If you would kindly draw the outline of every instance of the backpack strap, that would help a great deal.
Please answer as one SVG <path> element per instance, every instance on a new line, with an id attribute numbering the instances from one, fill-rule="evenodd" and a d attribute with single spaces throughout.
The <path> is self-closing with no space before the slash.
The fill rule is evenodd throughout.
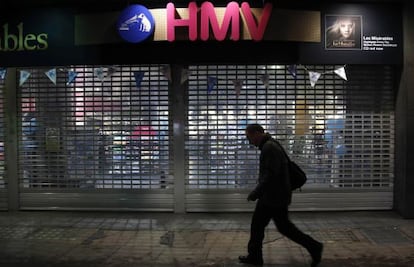
<path id="1" fill-rule="evenodd" d="M 291 160 L 289 156 L 282 145 L 275 139 L 272 138 L 271 140 L 279 146 L 287 159 L 290 164 Z"/>

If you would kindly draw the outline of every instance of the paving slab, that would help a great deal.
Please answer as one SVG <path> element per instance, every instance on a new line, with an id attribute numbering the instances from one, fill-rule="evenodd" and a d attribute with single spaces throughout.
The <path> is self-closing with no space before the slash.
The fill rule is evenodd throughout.
<path id="1" fill-rule="evenodd" d="M 193 213 L 183 214 L 161 213 L 119 212 L 85 212 L 33 211 L 7 212 L 0 212 L 0 266 L 9 267 L 17 266 L 22 267 L 77 267 L 135 267 L 139 266 L 162 267 L 170 266 L 183 267 L 240 267 L 247 266 L 237 262 L 238 256 L 245 254 L 249 233 L 251 213 Z M 359 267 L 414 267 L 414 220 L 403 219 L 394 211 L 359 211 L 357 212 L 291 212 L 291 219 L 302 230 L 325 244 L 323 259 L 319 267 L 336 267 L 340 266 Z M 273 224 L 268 225 L 263 246 L 265 267 L 289 267 L 310 266 L 310 258 L 306 250 L 279 234 Z"/>

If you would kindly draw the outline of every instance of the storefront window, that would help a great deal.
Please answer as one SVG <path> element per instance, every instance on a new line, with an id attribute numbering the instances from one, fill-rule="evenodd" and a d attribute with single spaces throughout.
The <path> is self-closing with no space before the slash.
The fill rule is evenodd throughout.
<path id="1" fill-rule="evenodd" d="M 251 188 L 256 182 L 258 171 L 258 151 L 246 143 L 244 129 L 248 123 L 259 123 L 282 143 L 293 159 L 305 169 L 309 179 L 305 187 L 312 188 L 351 187 L 388 187 L 392 185 L 393 173 L 393 138 L 394 118 L 388 100 L 392 100 L 392 88 L 386 86 L 380 89 L 376 86 L 366 85 L 366 91 L 358 94 L 369 94 L 376 89 L 376 102 L 366 95 L 361 98 L 351 97 L 353 90 L 360 90 L 349 85 L 364 83 L 360 81 L 347 82 L 335 75 L 333 70 L 339 66 L 313 66 L 311 70 L 325 74 L 313 88 L 310 84 L 308 69 L 298 68 L 296 78 L 288 71 L 288 65 L 210 65 L 208 66 L 191 66 L 189 81 L 188 129 L 186 146 L 188 153 L 188 178 L 186 183 L 188 188 Z M 355 100 L 364 102 L 365 110 L 358 109 L 355 105 Z M 374 103 L 383 103 L 384 107 L 378 106 Z M 361 80 L 365 77 L 355 77 Z"/>
<path id="2" fill-rule="evenodd" d="M 76 78 L 72 83 L 68 83 L 66 73 L 59 75 L 56 86 L 43 76 L 44 70 L 31 69 L 32 76 L 22 87 L 20 98 L 22 104 L 21 115 L 22 125 L 21 148 L 22 183 L 24 187 L 39 188 L 49 187 L 58 188 L 167 188 L 172 181 L 167 179 L 169 174 L 168 95 L 168 81 L 162 74 L 158 65 L 149 66 L 77 66 L 69 69 L 77 74 Z M 142 78 L 139 82 L 134 77 L 137 72 L 143 73 Z"/>

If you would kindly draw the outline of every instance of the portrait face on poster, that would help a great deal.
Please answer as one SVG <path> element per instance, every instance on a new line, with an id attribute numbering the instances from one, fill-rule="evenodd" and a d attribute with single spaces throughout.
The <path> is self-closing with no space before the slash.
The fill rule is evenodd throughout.
<path id="1" fill-rule="evenodd" d="M 362 16 L 358 15 L 325 15 L 325 50 L 361 50 L 362 26 Z"/>

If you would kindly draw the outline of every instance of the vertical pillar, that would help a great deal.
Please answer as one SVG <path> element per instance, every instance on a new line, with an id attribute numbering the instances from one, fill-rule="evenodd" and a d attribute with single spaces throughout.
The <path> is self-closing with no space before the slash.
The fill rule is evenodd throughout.
<path id="1" fill-rule="evenodd" d="M 181 78 L 184 67 L 180 65 L 171 65 L 171 74 L 172 80 L 170 90 L 170 107 L 172 122 L 173 139 L 172 139 L 174 166 L 173 165 L 174 177 L 174 201 L 175 199 L 174 209 L 175 213 L 185 213 L 185 172 L 186 168 L 185 163 L 185 128 L 186 116 L 185 107 L 188 81 L 182 83 Z"/>
<path id="2" fill-rule="evenodd" d="M 414 218 L 414 154 L 412 153 L 414 150 L 414 78 L 413 74 L 414 72 L 414 18 L 412 15 L 414 11 L 414 3 L 405 0 L 403 14 L 404 64 L 399 88 L 396 97 L 396 147 L 394 195 L 394 209 L 398 211 L 404 218 Z"/>
<path id="3" fill-rule="evenodd" d="M 5 84 L 4 99 L 4 106 L 5 118 L 4 122 L 5 146 L 5 164 L 6 168 L 5 173 L 5 179 L 7 183 L 8 201 L 8 211 L 17 211 L 19 208 L 19 186 L 17 162 L 18 162 L 17 149 L 18 144 L 17 139 L 17 92 L 18 88 L 17 83 L 17 73 L 16 68 L 8 68 Z"/>

